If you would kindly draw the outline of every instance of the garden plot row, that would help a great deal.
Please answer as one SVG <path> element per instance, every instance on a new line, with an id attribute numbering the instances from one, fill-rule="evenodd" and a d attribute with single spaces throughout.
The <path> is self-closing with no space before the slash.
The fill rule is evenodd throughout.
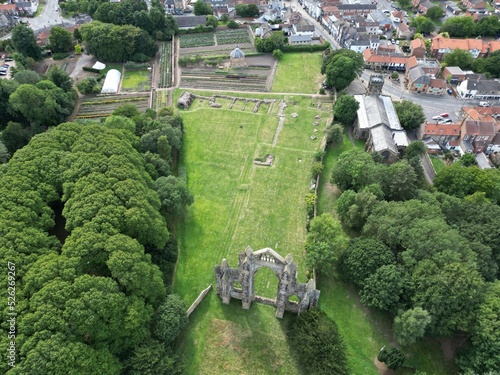
<path id="1" fill-rule="evenodd" d="M 141 94 L 139 95 L 130 95 L 108 96 L 98 96 L 86 98 L 81 102 L 76 118 L 87 118 L 106 117 L 110 115 L 115 109 L 124 104 L 134 104 L 141 112 L 150 107 L 149 106 L 149 94 Z"/>
<path id="2" fill-rule="evenodd" d="M 244 81 L 240 80 L 234 80 L 221 78 L 219 79 L 213 79 L 208 77 L 202 76 L 196 76 L 184 77 L 184 75 L 181 79 L 181 87 L 199 88 L 209 90 L 227 90 L 250 91 L 266 91 L 266 82 L 261 80 L 248 80 Z"/>
<path id="3" fill-rule="evenodd" d="M 158 84 L 158 88 L 164 88 L 171 87 L 172 75 L 171 55 L 172 51 L 172 42 L 165 42 L 161 43 L 159 51 L 159 58 L 160 78 Z"/>
<path id="4" fill-rule="evenodd" d="M 242 29 L 238 29 L 234 30 L 229 29 L 218 31 L 217 30 L 215 34 L 218 45 L 233 45 L 243 43 L 252 43 L 247 28 Z"/>
<path id="5" fill-rule="evenodd" d="M 180 57 L 184 57 L 193 56 L 199 55 L 204 57 L 209 56 L 221 56 L 228 57 L 230 53 L 234 48 L 234 45 L 224 45 L 220 46 L 213 46 L 193 48 L 186 48 L 180 49 Z M 257 52 L 251 43 L 246 43 L 244 44 L 239 44 L 239 47 L 246 55 Z"/>
<path id="6" fill-rule="evenodd" d="M 196 34 L 184 34 L 179 37 L 180 43 L 180 48 L 204 47 L 205 46 L 214 46 L 215 42 L 214 33 L 200 33 Z"/>

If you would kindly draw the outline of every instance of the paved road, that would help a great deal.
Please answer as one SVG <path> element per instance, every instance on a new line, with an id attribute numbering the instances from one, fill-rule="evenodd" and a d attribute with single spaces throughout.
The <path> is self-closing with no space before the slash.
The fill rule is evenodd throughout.
<path id="1" fill-rule="evenodd" d="M 31 18 L 21 17 L 18 21 L 28 22 L 30 26 L 35 32 L 58 25 L 70 26 L 75 24 L 74 20 L 69 18 L 64 18 L 61 16 L 58 4 L 58 0 L 47 0 L 42 12 L 39 16 L 35 18 Z M 12 38 L 10 33 L 1 38 L 2 40 Z"/>

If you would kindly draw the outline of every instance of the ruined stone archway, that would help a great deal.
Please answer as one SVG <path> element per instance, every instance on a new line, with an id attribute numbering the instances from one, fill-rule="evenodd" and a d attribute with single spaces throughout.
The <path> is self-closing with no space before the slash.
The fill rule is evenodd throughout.
<path id="1" fill-rule="evenodd" d="M 215 267 L 216 287 L 217 294 L 222 298 L 223 303 L 229 304 L 231 298 L 241 299 L 243 309 L 249 309 L 253 301 L 276 306 L 276 317 L 282 318 L 285 310 L 297 313 L 317 305 L 320 291 L 316 289 L 315 282 L 311 279 L 307 284 L 297 283 L 297 265 L 293 260 L 290 254 L 285 258 L 270 248 L 265 248 L 255 252 L 248 246 L 245 251 L 239 255 L 238 268 L 230 268 L 225 258 L 221 264 Z M 254 292 L 254 275 L 262 266 L 273 270 L 278 279 L 278 289 L 275 300 L 260 296 L 256 296 Z M 290 301 L 290 297 L 296 295 L 298 302 Z"/>

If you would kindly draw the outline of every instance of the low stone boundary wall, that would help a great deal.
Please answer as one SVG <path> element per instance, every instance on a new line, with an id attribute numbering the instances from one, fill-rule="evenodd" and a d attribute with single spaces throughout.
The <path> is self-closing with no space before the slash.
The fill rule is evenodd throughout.
<path id="1" fill-rule="evenodd" d="M 212 288 L 212 284 L 211 284 L 205 289 L 204 289 L 192 304 L 187 311 L 187 316 L 189 317 L 191 314 L 197 307 L 208 293 Z"/>

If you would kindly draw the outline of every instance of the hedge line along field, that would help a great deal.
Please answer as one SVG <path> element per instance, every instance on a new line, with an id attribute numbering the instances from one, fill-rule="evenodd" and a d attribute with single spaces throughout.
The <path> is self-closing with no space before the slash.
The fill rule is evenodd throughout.
<path id="1" fill-rule="evenodd" d="M 253 105 L 236 102 L 230 110 L 231 99 L 221 99 L 222 108 L 210 108 L 207 100 L 195 100 L 190 109 L 182 112 L 185 134 L 181 168 L 185 169 L 189 188 L 195 199 L 194 204 L 187 209 L 185 221 L 179 228 L 179 256 L 173 288 L 189 306 L 206 286 L 214 282 L 213 267 L 225 257 L 231 266 L 237 266 L 238 255 L 248 245 L 257 250 L 269 246 L 285 256 L 290 252 L 299 265 L 299 281 L 305 282 L 305 266 L 303 256 L 303 246 L 306 234 L 306 210 L 305 195 L 309 191 L 313 159 L 319 147 L 322 132 L 315 133 L 313 124 L 316 114 L 321 116 L 319 129 L 323 129 L 329 120 L 329 112 L 317 109 L 317 101 L 298 97 L 285 97 L 287 105 L 285 122 L 273 147 L 273 141 L 278 127 L 277 104 L 263 106 L 257 113 L 252 113 Z M 181 348 L 186 357 L 187 374 L 276 374 L 297 375 L 301 373 L 289 349 L 284 331 L 284 321 L 274 317 L 274 307 L 252 304 L 250 310 L 242 310 L 240 301 L 235 300 L 229 305 L 223 305 L 215 293 L 211 292 L 191 316 L 189 325 L 180 341 Z M 275 295 L 276 291 L 272 273 L 261 270 L 256 275 L 257 294 Z M 272 153 L 276 157 L 272 167 L 256 166 L 252 160 Z M 294 112 L 300 115 L 294 119 L 290 115 Z M 318 139 L 312 140 L 312 134 L 317 134 Z"/>
<path id="2" fill-rule="evenodd" d="M 85 97 L 80 104 L 78 112 L 75 118 L 80 119 L 103 117 L 106 117 L 112 114 L 115 109 L 124 104 L 134 104 L 141 112 L 150 107 L 149 106 L 149 93 L 142 94 L 107 95 L 100 95 Z"/>

